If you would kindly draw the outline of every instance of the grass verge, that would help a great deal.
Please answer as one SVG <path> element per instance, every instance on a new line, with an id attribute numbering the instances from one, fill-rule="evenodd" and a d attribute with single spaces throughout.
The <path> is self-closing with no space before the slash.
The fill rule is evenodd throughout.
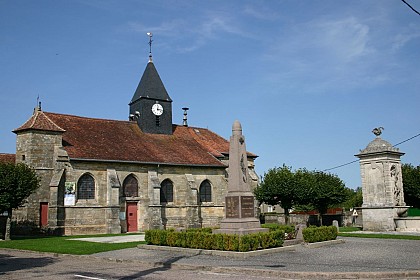
<path id="1" fill-rule="evenodd" d="M 372 234 L 344 232 L 340 232 L 339 231 L 338 236 L 347 237 L 352 237 L 367 238 L 371 238 L 390 239 L 396 239 L 415 240 L 420 240 L 420 236 L 406 235 L 385 234 Z"/>
<path id="2" fill-rule="evenodd" d="M 46 252 L 66 254 L 83 255 L 87 255 L 96 253 L 109 251 L 129 248 L 133 248 L 140 244 L 145 244 L 145 242 L 108 243 L 88 242 L 89 241 L 70 240 L 75 238 L 96 237 L 116 236 L 114 235 L 90 235 L 88 236 L 85 235 L 81 236 L 50 237 L 14 237 L 13 240 L 0 242 L 0 248 L 4 248 L 26 250 L 42 252 Z"/>
<path id="3" fill-rule="evenodd" d="M 340 233 L 345 232 L 349 232 L 360 231 L 363 229 L 359 227 L 339 227 L 339 231 Z"/>

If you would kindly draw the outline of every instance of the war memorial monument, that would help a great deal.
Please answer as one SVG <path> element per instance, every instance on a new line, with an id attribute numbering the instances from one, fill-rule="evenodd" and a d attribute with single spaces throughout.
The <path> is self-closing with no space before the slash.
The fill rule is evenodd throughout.
<path id="1" fill-rule="evenodd" d="M 242 134 L 242 128 L 240 122 L 236 120 L 232 127 L 232 136 L 230 137 L 229 156 L 229 165 L 228 174 L 229 172 L 228 189 L 225 199 L 225 217 L 221 222 L 220 229 L 214 231 L 217 233 L 227 233 L 243 235 L 251 233 L 268 231 L 268 228 L 261 228 L 260 222 L 255 216 L 255 198 L 250 185 L 248 176 L 248 168 L 246 147 L 245 142 L 245 138 Z"/>

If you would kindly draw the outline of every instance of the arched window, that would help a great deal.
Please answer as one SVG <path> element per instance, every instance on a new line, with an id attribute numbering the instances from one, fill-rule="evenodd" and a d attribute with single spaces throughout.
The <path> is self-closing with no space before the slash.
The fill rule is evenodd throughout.
<path id="1" fill-rule="evenodd" d="M 200 185 L 199 192 L 200 202 L 211 202 L 212 200 L 211 185 L 209 180 L 204 180 Z"/>
<path id="2" fill-rule="evenodd" d="M 130 174 L 125 179 L 123 183 L 123 196 L 128 197 L 137 197 L 138 195 L 138 182 L 134 175 Z"/>
<path id="3" fill-rule="evenodd" d="M 83 174 L 78 181 L 77 186 L 77 199 L 95 199 L 95 181 L 93 177 L 89 174 Z"/>
<path id="4" fill-rule="evenodd" d="M 173 202 L 173 184 L 168 178 L 161 183 L 160 194 L 160 202 L 163 203 Z"/>

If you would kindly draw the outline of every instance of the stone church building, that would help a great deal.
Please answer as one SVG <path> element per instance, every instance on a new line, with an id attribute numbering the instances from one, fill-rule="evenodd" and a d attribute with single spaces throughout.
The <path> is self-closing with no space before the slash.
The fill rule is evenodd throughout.
<path id="1" fill-rule="evenodd" d="M 14 211 L 13 218 L 18 224 L 28 222 L 59 234 L 69 235 L 107 233 L 135 232 L 153 228 L 181 228 L 218 226 L 224 215 L 224 208 L 228 177 L 229 142 L 215 133 L 205 128 L 189 127 L 185 121 L 183 125 L 172 124 L 172 101 L 163 84 L 152 60 L 150 59 L 132 99 L 129 105 L 129 121 L 101 119 L 48 112 L 44 112 L 39 105 L 25 123 L 13 131 L 17 136 L 16 155 L 0 154 L 0 161 L 10 161 L 14 158 L 16 163 L 23 162 L 34 168 L 41 179 L 41 187 L 36 193 L 30 196 L 26 206 Z M 248 153 L 249 178 L 255 188 L 259 179 L 254 170 L 254 162 L 256 155 Z"/>

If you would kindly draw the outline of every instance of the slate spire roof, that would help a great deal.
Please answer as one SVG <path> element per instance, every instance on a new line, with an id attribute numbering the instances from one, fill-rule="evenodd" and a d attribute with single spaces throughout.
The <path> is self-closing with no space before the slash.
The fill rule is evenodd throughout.
<path id="1" fill-rule="evenodd" d="M 172 102 L 156 69 L 153 62 L 150 59 L 145 70 L 137 88 L 133 97 L 130 103 L 131 104 L 135 102 L 141 98 L 147 98 L 159 100 Z"/>

